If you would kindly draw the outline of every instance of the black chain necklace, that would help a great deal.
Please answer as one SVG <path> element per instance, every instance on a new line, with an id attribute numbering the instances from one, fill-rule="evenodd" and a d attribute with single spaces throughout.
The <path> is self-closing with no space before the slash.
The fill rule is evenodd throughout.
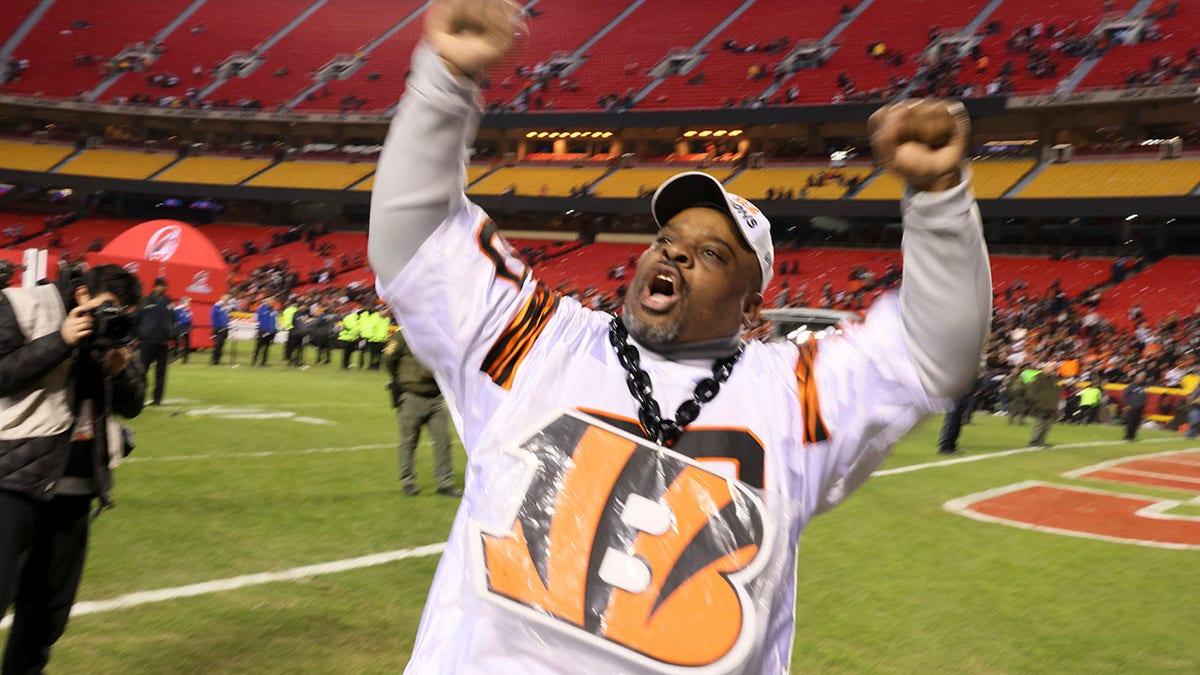
<path id="1" fill-rule="evenodd" d="M 614 317 L 610 323 L 609 340 L 616 351 L 620 363 L 627 373 L 626 380 L 629 390 L 639 404 L 639 420 L 647 433 L 653 436 L 652 440 L 661 445 L 670 446 L 676 441 L 686 427 L 697 418 L 702 405 L 711 401 L 719 392 L 721 384 L 729 378 L 734 365 L 742 355 L 743 346 L 739 345 L 733 353 L 716 361 L 713 366 L 713 375 L 699 382 L 689 400 L 683 402 L 676 411 L 674 419 L 662 419 L 660 405 L 654 400 L 651 381 L 648 374 L 640 365 L 640 355 L 636 347 L 628 342 L 628 331 L 619 317 Z"/>

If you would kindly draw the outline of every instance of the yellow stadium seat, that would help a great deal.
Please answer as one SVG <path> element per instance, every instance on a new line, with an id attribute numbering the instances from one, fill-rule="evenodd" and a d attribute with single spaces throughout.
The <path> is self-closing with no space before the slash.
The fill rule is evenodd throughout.
<path id="1" fill-rule="evenodd" d="M 294 161 L 281 163 L 248 181 L 246 185 L 264 187 L 279 187 L 313 189 L 344 189 L 359 181 L 375 169 L 375 163 L 362 163 L 311 161 Z"/>
<path id="2" fill-rule="evenodd" d="M 484 175 L 493 168 L 489 165 L 468 165 L 467 170 L 467 184 L 469 185 Z M 374 186 L 374 174 L 359 183 L 353 186 L 352 190 L 358 192 L 370 192 Z"/>
<path id="3" fill-rule="evenodd" d="M 74 148 L 70 146 L 52 145 L 43 145 L 13 141 L 0 140 L 0 168 L 25 171 L 46 172 L 74 152 Z"/>
<path id="4" fill-rule="evenodd" d="M 1016 160 L 1014 161 L 981 161 L 972 163 L 972 189 L 978 199 L 998 199 L 1035 165 L 1035 160 Z M 904 185 L 902 180 L 893 173 L 885 172 L 862 189 L 854 198 L 868 200 L 897 200 L 902 197 Z"/>
<path id="5" fill-rule="evenodd" d="M 208 184 L 236 185 L 270 165 L 270 159 L 250 159 L 219 157 L 189 157 L 168 169 L 156 178 L 157 181 Z"/>
<path id="6" fill-rule="evenodd" d="M 679 173 L 698 170 L 693 168 L 680 167 L 676 168 L 628 168 L 617 171 L 596 185 L 594 194 L 598 197 L 621 198 L 637 198 L 640 192 L 656 190 L 662 182 Z M 729 169 L 706 169 L 705 172 L 723 181 L 733 172 Z"/>
<path id="7" fill-rule="evenodd" d="M 1016 196 L 1021 198 L 1133 197 L 1179 196 L 1188 194 L 1200 184 L 1200 160 L 1151 160 L 1137 161 L 1081 162 L 1050 165 Z"/>
<path id="8" fill-rule="evenodd" d="M 508 167 L 499 169 L 470 187 L 468 192 L 472 194 L 493 195 L 501 194 L 511 187 L 515 187 L 515 194 L 521 196 L 540 196 L 563 197 L 569 196 L 572 189 L 593 182 L 605 173 L 606 169 L 600 168 L 546 167 Z"/>
<path id="9" fill-rule="evenodd" d="M 855 195 L 854 199 L 873 200 L 897 200 L 901 198 L 904 186 L 902 179 L 890 172 L 883 172 L 866 185 Z"/>
<path id="10" fill-rule="evenodd" d="M 86 150 L 74 158 L 57 172 L 64 174 L 107 177 L 112 178 L 142 180 L 146 179 L 176 159 L 172 154 L 93 149 Z"/>
<path id="11" fill-rule="evenodd" d="M 870 175 L 871 168 L 843 168 L 834 170 L 826 168 L 782 168 L 748 169 L 733 179 L 727 186 L 730 191 L 752 200 L 765 200 L 768 190 L 781 189 L 792 190 L 797 198 L 824 200 L 841 199 L 847 191 L 846 187 L 834 181 L 828 181 L 822 186 L 808 186 L 809 178 L 823 172 L 837 171 L 847 180 L 857 176 L 861 180 Z"/>

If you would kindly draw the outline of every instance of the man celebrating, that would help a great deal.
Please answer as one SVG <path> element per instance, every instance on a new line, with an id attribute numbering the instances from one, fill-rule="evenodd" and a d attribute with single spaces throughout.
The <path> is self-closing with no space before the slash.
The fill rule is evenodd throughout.
<path id="1" fill-rule="evenodd" d="M 961 396 L 974 379 L 990 316 L 990 279 L 979 219 L 962 165 L 970 127 L 961 105 L 913 101 L 883 108 L 870 121 L 875 156 L 910 186 L 903 203 L 905 278 L 899 295 L 880 298 L 862 326 L 806 347 L 741 341 L 742 327 L 756 320 L 774 267 L 770 224 L 758 209 L 704 173 L 684 173 L 661 185 L 650 203 L 659 236 L 640 258 L 619 318 L 590 310 L 541 286 L 498 235 L 488 216 L 464 196 L 464 158 L 479 117 L 475 77 L 506 54 L 516 29 L 517 9 L 502 0 L 444 0 L 430 8 L 424 42 L 414 54 L 411 76 L 382 154 L 373 194 L 369 248 L 380 294 L 392 306 L 414 354 L 434 372 L 468 454 L 466 493 L 428 598 L 408 673 L 701 672 L 780 673 L 788 670 L 794 628 L 796 547 L 807 520 L 840 502 L 882 462 L 891 444 L 922 418 Z"/>

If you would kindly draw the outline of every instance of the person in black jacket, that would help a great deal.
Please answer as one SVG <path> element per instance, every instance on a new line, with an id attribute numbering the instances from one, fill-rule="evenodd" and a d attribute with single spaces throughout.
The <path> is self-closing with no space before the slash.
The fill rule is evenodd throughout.
<path id="1" fill-rule="evenodd" d="M 140 357 L 143 368 L 148 372 L 151 363 L 155 363 L 152 405 L 161 405 L 164 391 L 170 343 L 175 338 L 175 314 L 170 301 L 165 294 L 167 286 L 166 278 L 156 278 L 151 294 L 142 300 L 137 312 L 140 343 Z"/>
<path id="2" fill-rule="evenodd" d="M 1123 402 L 1126 407 L 1125 418 L 1125 440 L 1129 442 L 1135 441 L 1138 429 L 1142 421 L 1147 400 L 1147 394 L 1145 384 L 1147 377 L 1145 373 L 1139 373 L 1135 378 L 1133 383 L 1127 386 L 1123 393 Z"/>
<path id="3" fill-rule="evenodd" d="M 0 616 L 12 605 L 15 612 L 3 659 L 3 673 L 41 673 L 48 661 L 52 644 L 63 634 L 82 573 L 93 500 L 98 499 L 101 509 L 111 505 L 111 467 L 123 455 L 127 445 L 120 426 L 110 419 L 113 413 L 129 418 L 140 414 L 145 396 L 145 374 L 132 356 L 133 325 L 129 313 L 141 297 L 141 284 L 117 265 L 104 265 L 52 285 L 4 290 L 0 297 Z"/>

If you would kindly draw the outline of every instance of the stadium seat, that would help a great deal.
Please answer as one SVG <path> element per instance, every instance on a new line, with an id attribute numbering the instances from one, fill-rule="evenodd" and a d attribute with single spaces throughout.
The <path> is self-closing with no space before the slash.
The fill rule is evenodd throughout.
<path id="1" fill-rule="evenodd" d="M 108 177 L 122 179 L 144 180 L 177 159 L 174 154 L 140 152 L 116 150 L 93 149 L 84 151 L 64 165 L 58 172 L 62 174 Z"/>
<path id="2" fill-rule="evenodd" d="M 1179 196 L 1187 194 L 1200 185 L 1200 159 L 1163 160 L 1140 161 L 1083 161 L 1050 165 L 1015 197 L 1022 198 L 1123 197 Z"/>
<path id="3" fill-rule="evenodd" d="M 190 157 L 168 169 L 156 178 L 157 181 L 191 183 L 236 185 L 270 165 L 270 160 L 258 158 L 206 157 Z"/>
<path id="4" fill-rule="evenodd" d="M 356 183 L 375 170 L 375 163 L 360 163 L 313 161 L 290 161 L 280 163 L 248 181 L 246 185 L 262 187 L 281 187 L 311 189 L 344 189 Z"/>
<path id="5" fill-rule="evenodd" d="M 977 199 L 998 199 L 1035 166 L 1035 160 L 1014 160 L 1010 161 L 978 161 L 972 163 L 972 188 Z M 856 195 L 855 199 L 874 200 L 897 200 L 903 195 L 903 181 L 893 173 L 883 172 L 869 183 Z"/>
<path id="6" fill-rule="evenodd" d="M 15 170 L 44 172 L 48 171 L 76 150 L 74 147 L 61 145 L 46 145 L 4 140 L 0 140 L 0 167 Z"/>

